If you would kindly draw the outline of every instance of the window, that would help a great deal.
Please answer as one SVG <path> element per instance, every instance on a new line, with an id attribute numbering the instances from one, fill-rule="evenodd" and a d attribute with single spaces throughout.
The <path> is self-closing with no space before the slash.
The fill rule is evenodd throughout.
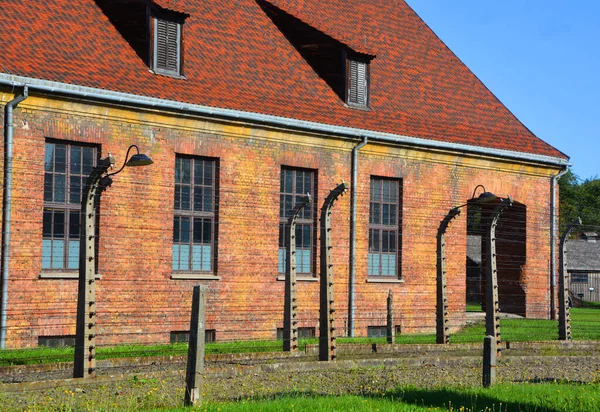
<path id="1" fill-rule="evenodd" d="M 170 331 L 170 343 L 189 343 L 189 331 Z M 216 340 L 216 329 L 205 329 L 205 343 L 214 343 Z"/>
<path id="2" fill-rule="evenodd" d="M 98 152 L 96 147 L 65 143 L 47 142 L 45 146 L 44 206 L 43 217 L 42 270 L 77 270 L 79 266 L 80 213 L 82 192 L 87 178 L 96 164 Z"/>
<path id="3" fill-rule="evenodd" d="M 38 346 L 51 347 L 49 348 L 62 347 L 75 347 L 75 335 L 59 335 L 55 336 L 38 336 Z"/>
<path id="4" fill-rule="evenodd" d="M 215 159 L 192 157 L 177 156 L 175 172 L 175 190 L 172 259 L 172 270 L 178 272 L 198 272 L 215 273 L 216 214 L 217 202 L 217 163 Z"/>
<path id="5" fill-rule="evenodd" d="M 313 194 L 315 193 L 315 171 L 303 169 L 282 168 L 281 172 L 280 189 L 280 214 L 278 268 L 279 273 L 285 273 L 286 269 L 286 252 L 288 244 L 285 234 L 285 229 L 292 211 L 297 202 L 309 193 L 313 196 L 313 200 L 312 204 L 304 208 L 300 213 L 297 221 L 295 237 L 296 239 L 296 272 L 300 275 L 309 275 L 314 273 L 313 255 L 315 246 L 313 240 L 315 236 L 315 211 L 314 207 L 316 200 Z"/>
<path id="6" fill-rule="evenodd" d="M 349 106 L 363 108 L 368 108 L 369 102 L 369 62 L 365 59 L 359 58 L 356 56 L 351 56 L 347 58 L 346 68 L 347 66 L 347 74 L 346 78 L 347 86 L 346 102 Z"/>
<path id="7" fill-rule="evenodd" d="M 385 326 L 368 326 L 367 334 L 368 338 L 376 338 L 387 337 L 387 327 Z"/>
<path id="8" fill-rule="evenodd" d="M 370 183 L 369 242 L 368 265 L 368 276 L 399 277 L 401 265 L 401 206 L 400 202 L 401 196 L 401 181 L 394 179 L 372 177 Z"/>
<path id="9" fill-rule="evenodd" d="M 571 276 L 571 282 L 574 283 L 588 283 L 589 279 L 589 277 L 588 273 L 572 273 Z"/>
<path id="10" fill-rule="evenodd" d="M 181 74 L 181 34 L 182 24 L 174 21 L 154 18 L 154 42 L 153 67 L 154 71 L 158 73 L 177 76 Z"/>
<path id="11" fill-rule="evenodd" d="M 298 339 L 306 339 L 315 338 L 316 336 L 316 328 L 312 327 L 299 327 L 298 330 Z M 284 330 L 283 328 L 277 328 L 277 340 L 283 340 L 283 336 Z"/>

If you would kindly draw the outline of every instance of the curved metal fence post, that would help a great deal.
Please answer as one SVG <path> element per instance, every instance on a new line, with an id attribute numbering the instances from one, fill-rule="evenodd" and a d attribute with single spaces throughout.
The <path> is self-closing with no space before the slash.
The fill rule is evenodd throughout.
<path id="1" fill-rule="evenodd" d="M 496 227 L 500 216 L 506 208 L 512 206 L 512 198 L 502 199 L 501 203 L 495 206 L 489 217 L 487 245 L 486 280 L 486 336 L 493 336 L 495 340 L 496 355 L 500 356 L 500 350 L 501 338 L 499 316 L 500 311 L 499 304 L 498 283 L 496 257 Z"/>
<path id="2" fill-rule="evenodd" d="M 95 282 L 96 260 L 95 256 L 96 234 L 96 210 L 95 205 L 105 188 L 111 184 L 111 179 L 103 176 L 114 161 L 114 157 L 110 156 L 101 160 L 88 177 L 82 196 L 80 219 L 80 245 L 76 332 L 73 378 L 89 378 L 95 376 L 96 362 L 96 303 Z"/>
<path id="3" fill-rule="evenodd" d="M 325 200 L 321 210 L 320 229 L 320 323 L 319 350 L 319 361 L 328 361 L 336 359 L 336 341 L 334 319 L 334 300 L 332 260 L 331 230 L 331 221 L 330 219 L 332 206 L 339 196 L 343 195 L 347 191 L 348 185 L 344 181 L 331 191 Z"/>
<path id="4" fill-rule="evenodd" d="M 559 254 L 559 340 L 572 340 L 570 320 L 570 311 L 568 301 L 568 286 L 566 280 L 567 257 L 566 242 L 569 236 L 574 228 L 582 225 L 581 219 L 579 217 L 578 219 L 569 224 L 560 239 L 559 248 L 560 249 Z"/>
<path id="5" fill-rule="evenodd" d="M 449 344 L 450 340 L 448 331 L 449 313 L 449 308 L 447 292 L 447 284 L 446 275 L 447 271 L 445 249 L 445 232 L 452 219 L 460 214 L 459 208 L 452 208 L 440 223 L 437 234 L 437 263 L 436 267 L 437 275 L 436 283 L 437 291 L 436 320 L 436 344 Z"/>
<path id="6" fill-rule="evenodd" d="M 303 208 L 311 203 L 311 198 L 309 194 L 296 204 L 292 211 L 285 229 L 285 237 L 288 241 L 286 252 L 286 260 L 284 310 L 283 343 L 283 350 L 293 352 L 297 351 L 298 345 L 298 328 L 297 309 L 296 286 L 296 248 L 295 235 L 296 223 L 299 215 Z"/>

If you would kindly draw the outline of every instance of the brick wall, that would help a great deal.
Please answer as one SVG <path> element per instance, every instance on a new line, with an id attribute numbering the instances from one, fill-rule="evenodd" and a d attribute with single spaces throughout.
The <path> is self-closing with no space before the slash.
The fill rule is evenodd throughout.
<path id="1" fill-rule="evenodd" d="M 282 327 L 284 283 L 277 278 L 280 166 L 316 169 L 318 180 L 317 204 L 319 209 L 328 192 L 343 180 L 349 183 L 351 150 L 355 142 L 291 132 L 161 114 L 30 98 L 16 109 L 14 194 L 9 299 L 8 347 L 36 346 L 38 336 L 75 334 L 76 279 L 40 279 L 41 269 L 44 154 L 45 138 L 100 144 L 102 157 L 112 152 L 119 168 L 129 144 L 136 144 L 156 162 L 150 167 L 126 169 L 114 178 L 113 186 L 103 194 L 100 213 L 97 296 L 99 343 L 136 342 L 169 342 L 169 331 L 188 330 L 193 285 L 201 282 L 208 286 L 207 329 L 215 329 L 217 340 L 275 338 L 277 327 Z M 404 332 L 433 332 L 435 325 L 436 232 L 440 221 L 452 206 L 466 203 L 478 183 L 500 196 L 509 194 L 527 207 L 527 263 L 518 276 L 526 293 L 527 316 L 546 318 L 548 303 L 549 215 L 549 170 L 457 155 L 387 147 L 371 143 L 360 151 L 357 214 L 357 254 L 355 326 L 356 335 L 366 335 L 367 326 L 385 325 L 387 292 L 393 289 L 396 322 Z M 174 170 L 176 153 L 218 158 L 219 184 L 218 280 L 172 280 L 171 255 L 173 220 Z M 403 191 L 402 208 L 402 282 L 367 282 L 369 176 L 402 178 Z M 335 203 L 332 218 L 335 305 L 338 331 L 345 331 L 348 299 L 350 195 Z M 466 209 L 447 230 L 449 302 L 453 329 L 463 324 L 466 287 Z M 298 289 L 300 327 L 318 327 L 319 282 L 300 281 Z"/>

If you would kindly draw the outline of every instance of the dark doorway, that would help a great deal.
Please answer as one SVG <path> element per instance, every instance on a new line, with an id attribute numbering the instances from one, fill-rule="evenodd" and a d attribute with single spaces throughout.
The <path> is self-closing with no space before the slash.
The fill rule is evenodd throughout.
<path id="1" fill-rule="evenodd" d="M 526 261 L 526 244 L 527 236 L 526 229 L 527 213 L 525 205 L 514 201 L 512 206 L 504 210 L 498 221 L 496 229 L 496 259 L 498 275 L 498 283 L 499 303 L 501 312 L 516 314 L 526 316 L 526 297 L 523 280 Z M 487 205 L 481 206 L 473 200 L 468 202 L 467 209 L 467 225 L 466 290 L 467 310 L 472 310 L 480 305 L 485 309 L 485 286 L 487 246 L 486 220 L 491 213 L 494 205 Z"/>

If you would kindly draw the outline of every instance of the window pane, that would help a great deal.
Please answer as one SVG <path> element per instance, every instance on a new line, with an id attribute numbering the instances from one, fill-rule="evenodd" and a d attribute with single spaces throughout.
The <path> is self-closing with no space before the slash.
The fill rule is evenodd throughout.
<path id="1" fill-rule="evenodd" d="M 284 217 L 287 218 L 290 216 L 293 208 L 292 204 L 293 202 L 293 196 L 291 195 L 286 195 L 285 198 L 285 206 L 284 204 L 285 210 Z"/>
<path id="2" fill-rule="evenodd" d="M 82 172 L 85 176 L 89 175 L 92 171 L 94 164 L 94 148 L 90 147 L 83 147 L 83 165 Z"/>
<path id="3" fill-rule="evenodd" d="M 215 162 L 213 161 L 205 161 L 204 164 L 204 185 L 207 186 L 213 186 L 213 168 L 215 164 Z"/>
<path id="4" fill-rule="evenodd" d="M 390 201 L 390 182 L 386 180 L 387 181 L 383 181 L 383 196 L 382 201 L 386 203 L 389 203 Z"/>
<path id="5" fill-rule="evenodd" d="M 79 255 L 80 245 L 79 241 L 69 241 L 68 244 L 68 257 L 67 268 L 70 269 L 75 269 L 79 268 Z"/>
<path id="6" fill-rule="evenodd" d="M 211 212 L 213 211 L 212 202 L 213 204 L 212 188 L 210 187 L 206 187 L 204 188 L 203 205 L 203 210 L 206 212 Z"/>
<path id="7" fill-rule="evenodd" d="M 190 210 L 190 199 L 191 195 L 189 186 L 181 186 L 181 206 L 180 204 L 181 210 Z"/>
<path id="8" fill-rule="evenodd" d="M 175 183 L 181 183 L 181 161 L 182 159 L 178 157 L 176 157 L 175 174 Z"/>
<path id="9" fill-rule="evenodd" d="M 203 242 L 204 244 L 208 244 L 212 243 L 212 221 L 209 219 L 204 219 L 203 230 Z"/>
<path id="10" fill-rule="evenodd" d="M 279 228 L 279 246 L 280 248 L 285 247 L 286 242 L 285 241 L 285 225 L 282 223 L 280 223 Z"/>
<path id="11" fill-rule="evenodd" d="M 180 220 L 180 242 L 183 243 L 189 243 L 190 239 L 190 219 L 185 217 L 181 217 Z"/>
<path id="12" fill-rule="evenodd" d="M 55 172 L 64 173 L 66 172 L 66 146 L 64 145 L 57 145 L 59 144 L 55 145 Z"/>
<path id="13" fill-rule="evenodd" d="M 54 199 L 52 199 L 56 202 L 65 202 L 66 190 L 66 175 L 54 175 Z"/>
<path id="14" fill-rule="evenodd" d="M 390 234 L 389 241 L 389 248 L 390 252 L 396 252 L 396 242 L 397 232 L 393 231 L 390 231 L 389 234 Z"/>
<path id="15" fill-rule="evenodd" d="M 45 148 L 45 171 L 48 172 L 52 172 L 53 170 L 54 148 L 54 144 L 50 143 L 46 143 Z"/>
<path id="16" fill-rule="evenodd" d="M 296 174 L 296 193 L 305 193 L 304 184 L 304 172 L 297 171 Z"/>
<path id="17" fill-rule="evenodd" d="M 71 211 L 69 214 L 69 238 L 74 239 L 79 239 L 80 235 L 80 221 L 79 223 L 80 216 L 80 212 L 78 211 Z"/>
<path id="18" fill-rule="evenodd" d="M 373 224 L 381 224 L 381 204 L 379 203 L 374 203 L 373 206 Z"/>
<path id="19" fill-rule="evenodd" d="M 372 249 L 374 251 L 379 251 L 380 249 L 380 231 L 374 230 L 373 230 Z"/>
<path id="20" fill-rule="evenodd" d="M 381 200 L 381 181 L 379 180 L 374 180 L 373 189 L 373 200 L 377 202 L 380 202 Z"/>
<path id="21" fill-rule="evenodd" d="M 62 211 L 54 211 L 53 216 L 54 223 L 53 228 L 53 236 L 57 238 L 64 238 L 65 234 L 65 213 Z"/>
<path id="22" fill-rule="evenodd" d="M 70 172 L 73 174 L 81 174 L 81 166 L 82 168 L 81 159 L 81 147 L 73 146 L 71 146 L 70 151 Z"/>
<path id="23" fill-rule="evenodd" d="M 202 161 L 196 160 L 194 163 L 194 184 L 199 185 L 203 184 L 203 168 L 204 162 Z"/>
<path id="24" fill-rule="evenodd" d="M 181 186 L 177 185 L 175 185 L 174 202 L 174 209 L 177 210 L 181 210 Z"/>
<path id="25" fill-rule="evenodd" d="M 173 242 L 179 242 L 180 238 L 180 218 L 178 217 L 174 217 L 173 232 Z"/>
<path id="26" fill-rule="evenodd" d="M 65 240 L 52 240 L 52 248 L 51 269 L 61 269 L 65 267 L 64 263 L 65 245 Z"/>
<path id="27" fill-rule="evenodd" d="M 203 211 L 203 188 L 200 186 L 194 186 L 194 196 L 193 194 L 194 208 L 193 206 L 194 211 Z"/>
<path id="28" fill-rule="evenodd" d="M 311 239 L 312 225 L 303 225 L 303 247 L 308 248 L 311 246 Z"/>
<path id="29" fill-rule="evenodd" d="M 302 242 L 303 236 L 303 225 L 296 225 L 295 232 L 295 243 L 297 248 L 303 246 L 303 240 Z"/>
<path id="30" fill-rule="evenodd" d="M 190 183 L 190 159 L 182 158 L 181 161 L 182 161 L 181 180 L 182 183 Z"/>
<path id="31" fill-rule="evenodd" d="M 82 189 L 81 186 L 81 181 L 79 176 L 71 176 L 70 179 L 70 184 L 69 193 L 70 191 L 69 199 L 69 203 L 74 204 L 80 204 L 81 202 Z"/>
<path id="32" fill-rule="evenodd" d="M 397 220 L 396 217 L 397 213 L 396 209 L 397 209 L 395 205 L 390 205 L 389 208 L 389 224 L 391 225 L 395 225 L 397 224 Z"/>
<path id="33" fill-rule="evenodd" d="M 313 176 L 313 172 L 306 172 L 304 175 L 304 190 L 303 194 L 305 194 L 309 193 L 313 196 L 314 196 L 313 189 L 312 190 Z"/>
<path id="34" fill-rule="evenodd" d="M 48 238 L 52 237 L 52 210 L 50 209 L 44 209 L 43 214 L 43 236 L 44 238 Z"/>
<path id="35" fill-rule="evenodd" d="M 382 252 L 388 252 L 389 234 L 389 232 L 387 231 L 382 231 Z"/>
<path id="36" fill-rule="evenodd" d="M 293 171 L 287 170 L 285 172 L 285 183 L 284 192 L 288 193 L 292 193 L 293 191 Z"/>
<path id="37" fill-rule="evenodd" d="M 49 201 L 49 202 L 53 201 L 53 175 L 50 173 L 45 173 L 44 180 L 44 201 Z"/>
<path id="38" fill-rule="evenodd" d="M 383 208 L 382 215 L 382 224 L 385 225 L 389 225 L 389 205 L 387 204 L 383 204 L 382 207 Z"/>
<path id="39" fill-rule="evenodd" d="M 198 243 L 196 244 L 202 243 L 202 231 L 203 219 L 194 219 L 193 236 L 193 243 Z"/>

